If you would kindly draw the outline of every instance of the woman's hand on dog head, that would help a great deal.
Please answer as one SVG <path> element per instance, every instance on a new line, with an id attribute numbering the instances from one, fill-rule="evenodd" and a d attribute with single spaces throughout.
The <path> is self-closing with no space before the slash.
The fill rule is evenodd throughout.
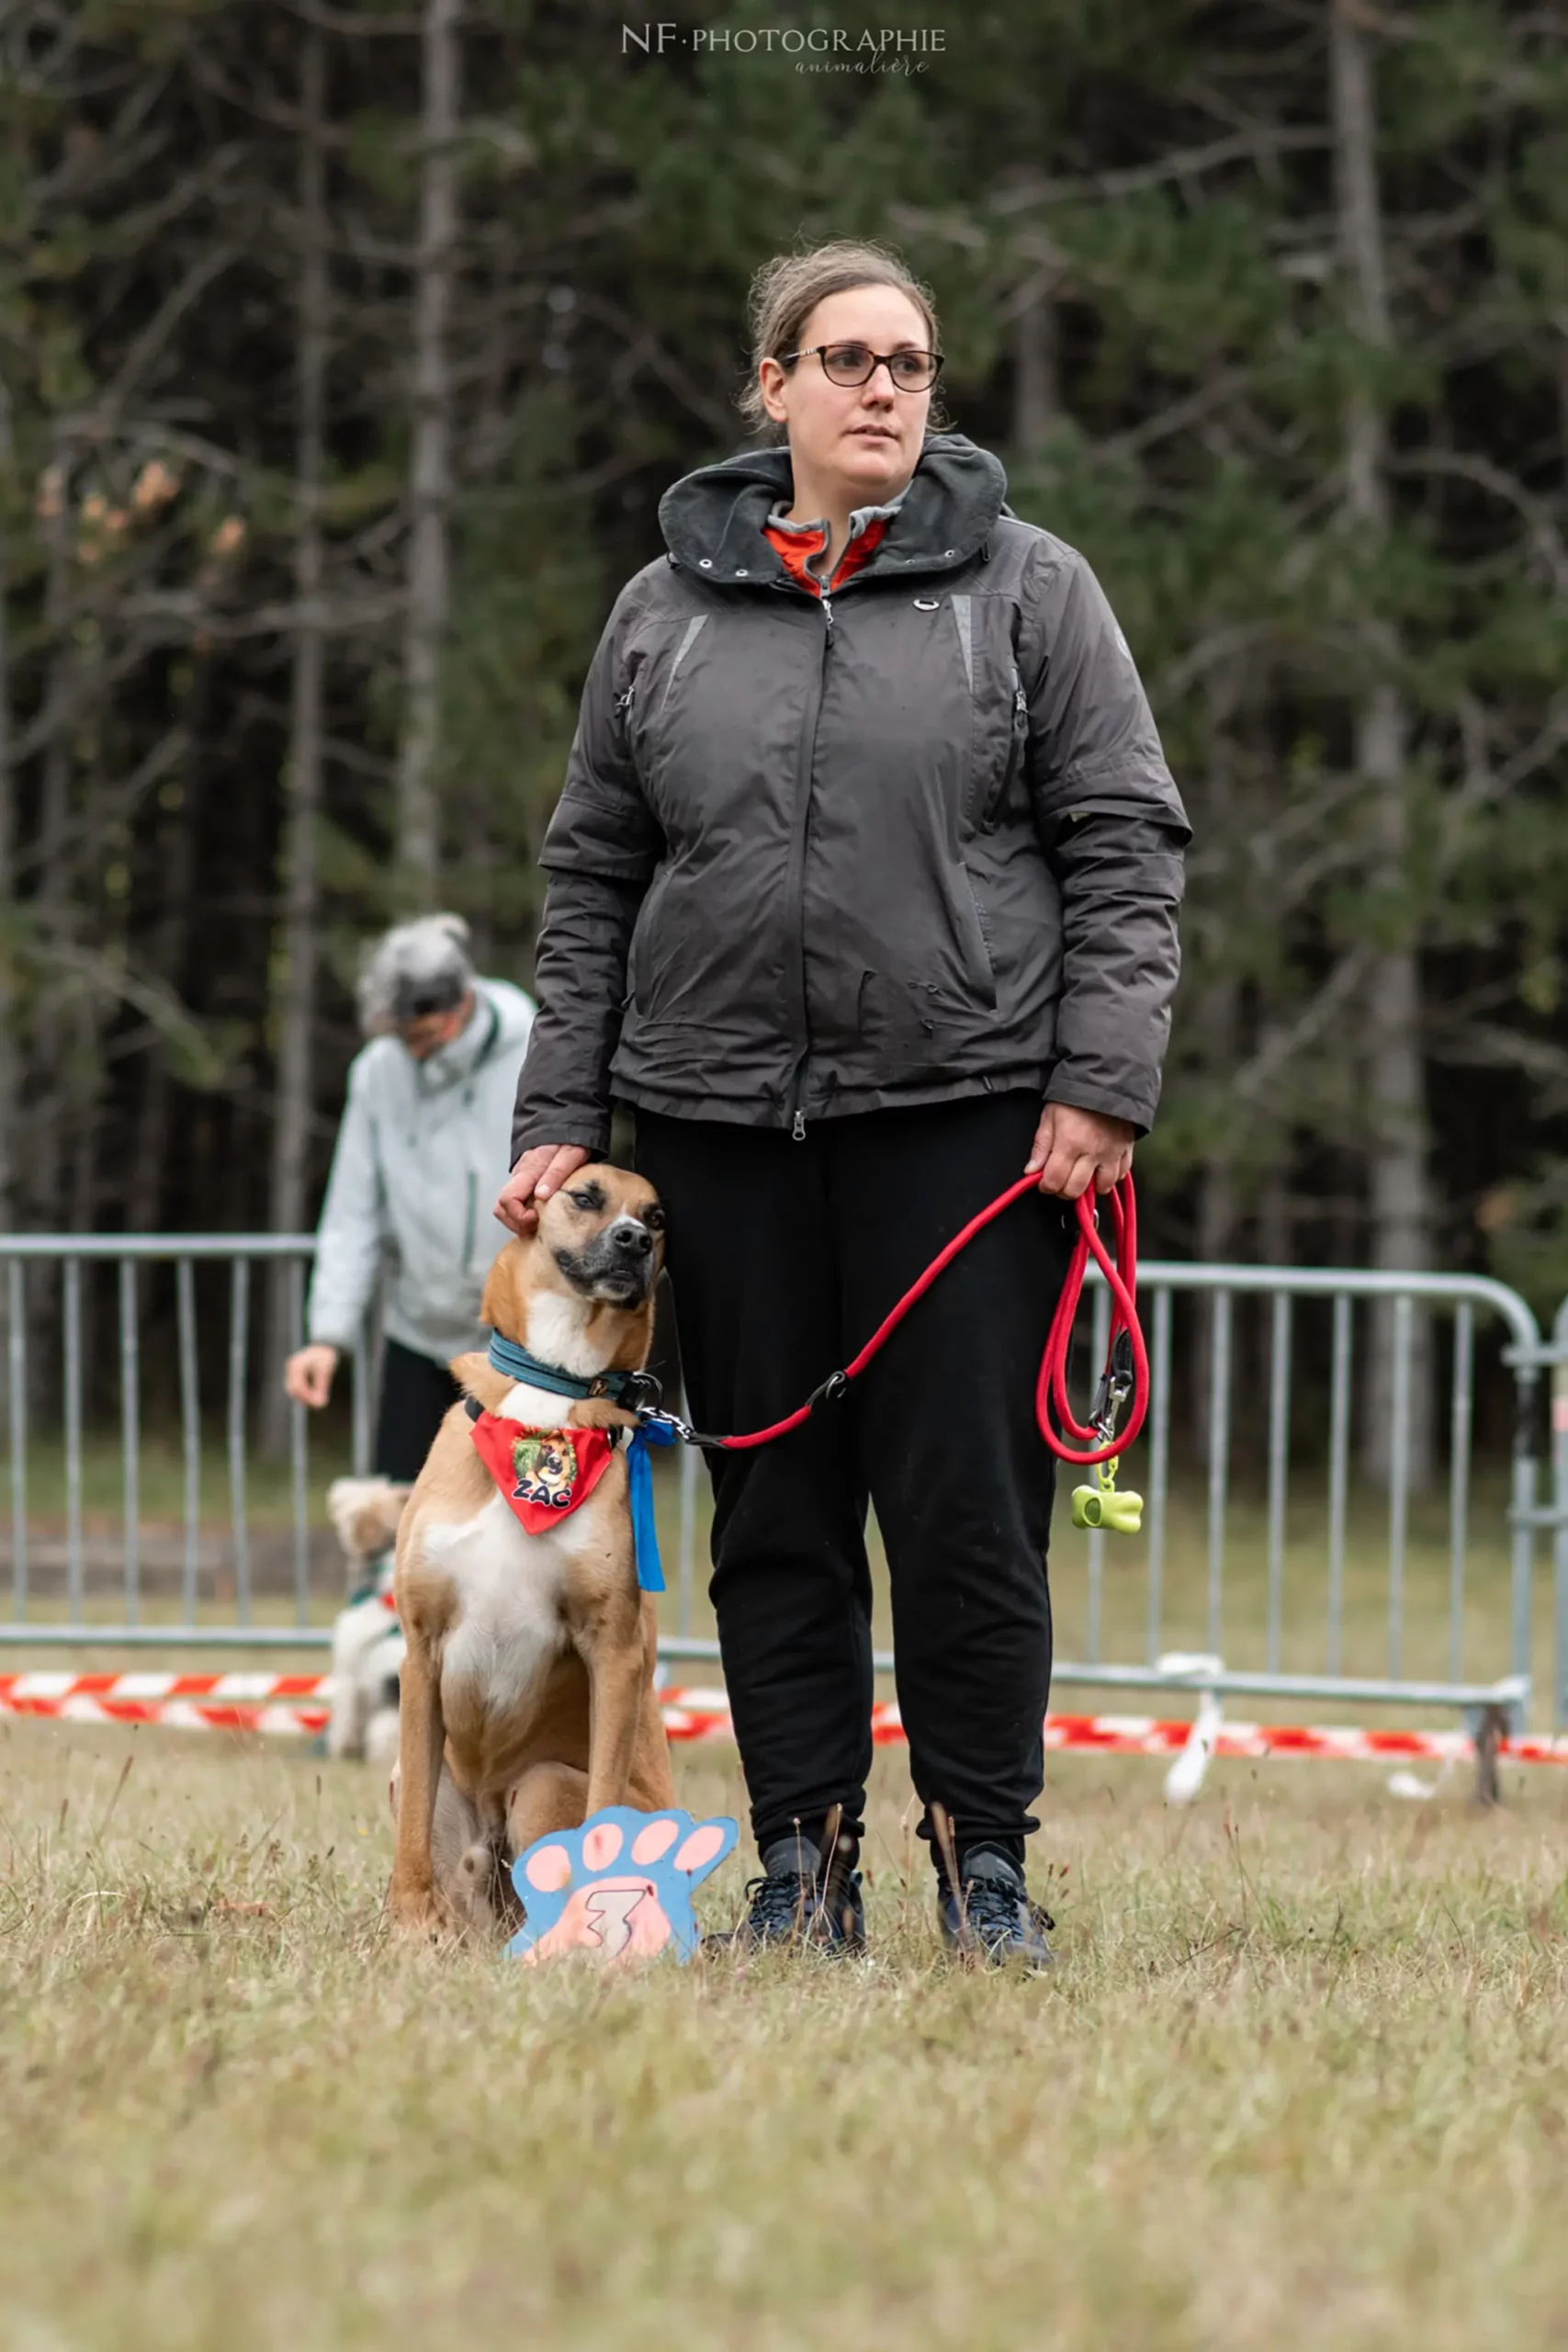
<path id="1" fill-rule="evenodd" d="M 528 1237 L 537 1227 L 539 1206 L 592 1158 L 588 1149 L 578 1146 L 545 1144 L 529 1148 L 518 1160 L 496 1201 L 493 1215 L 516 1236 Z"/>

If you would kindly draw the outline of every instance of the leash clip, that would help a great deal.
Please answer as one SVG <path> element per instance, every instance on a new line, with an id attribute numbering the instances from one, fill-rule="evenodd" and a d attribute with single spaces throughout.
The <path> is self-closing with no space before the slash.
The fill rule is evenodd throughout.
<path id="1" fill-rule="evenodd" d="M 645 1429 L 660 1429 L 669 1431 L 676 1439 L 684 1443 L 696 1443 L 700 1442 L 694 1428 L 678 1415 L 655 1404 L 637 1403 L 631 1408 L 636 1411 L 640 1425 Z M 655 1381 L 653 1385 L 657 1393 L 660 1385 Z"/>
<path id="2" fill-rule="evenodd" d="M 1134 1372 L 1130 1336 L 1124 1328 L 1118 1331 L 1111 1347 L 1110 1363 L 1101 1376 L 1089 1419 L 1102 1444 L 1111 1442 L 1121 1410 L 1134 1392 Z M 1114 1462 L 1110 1466 L 1114 1475 Z"/>
<path id="3" fill-rule="evenodd" d="M 839 1370 L 829 1374 L 807 1398 L 807 1410 L 813 1414 L 821 1407 L 840 1402 L 848 1392 L 849 1381 L 846 1372 Z"/>

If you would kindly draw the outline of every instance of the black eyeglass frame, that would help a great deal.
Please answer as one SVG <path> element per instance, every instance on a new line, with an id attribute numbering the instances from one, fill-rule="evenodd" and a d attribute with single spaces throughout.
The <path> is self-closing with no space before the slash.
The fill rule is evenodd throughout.
<path id="1" fill-rule="evenodd" d="M 864 375 L 847 384 L 829 374 L 826 356 L 829 351 L 848 348 L 854 339 L 847 339 L 845 343 L 806 347 L 792 354 L 779 355 L 780 364 L 790 365 L 807 356 L 818 356 L 829 380 L 842 389 L 860 388 L 870 381 L 879 365 L 886 365 L 895 390 L 913 396 L 934 389 L 946 356 L 939 351 L 908 349 L 889 354 L 872 352 L 866 345 L 871 363 Z M 919 356 L 931 363 L 931 372 L 929 382 L 917 387 L 899 385 L 891 363 L 897 357 L 911 357 Z"/>

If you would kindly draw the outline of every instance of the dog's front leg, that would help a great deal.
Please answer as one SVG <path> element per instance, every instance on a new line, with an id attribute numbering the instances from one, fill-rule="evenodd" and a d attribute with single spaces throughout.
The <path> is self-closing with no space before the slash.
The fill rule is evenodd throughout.
<path id="1" fill-rule="evenodd" d="M 432 1854 L 432 1832 L 445 1747 L 445 1733 L 439 1685 L 438 1662 L 427 1642 L 411 1632 L 400 1681 L 400 1782 L 394 1867 L 389 1894 L 389 1907 L 395 1923 L 406 1931 L 430 1933 L 448 1924 L 447 1910 L 436 1888 Z"/>
<path id="2" fill-rule="evenodd" d="M 627 1800 L 632 1766 L 637 1750 L 645 1670 L 639 1621 L 621 1608 L 592 1612 L 573 1632 L 573 1639 L 588 1670 L 591 1704 L 589 1762 L 586 1812 L 589 1816 L 607 1806 L 624 1805 Z"/>

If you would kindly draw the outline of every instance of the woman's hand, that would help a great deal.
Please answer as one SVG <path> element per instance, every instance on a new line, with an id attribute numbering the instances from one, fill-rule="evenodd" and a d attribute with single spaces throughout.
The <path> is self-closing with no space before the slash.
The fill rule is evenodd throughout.
<path id="1" fill-rule="evenodd" d="M 1130 1123 L 1064 1104 L 1049 1102 L 1043 1108 L 1024 1173 L 1040 1175 L 1040 1192 L 1075 1201 L 1092 1185 L 1100 1193 L 1108 1193 L 1132 1168 L 1134 1130 Z"/>
<path id="2" fill-rule="evenodd" d="M 328 1401 L 339 1358 L 337 1348 L 326 1343 L 313 1343 L 306 1345 L 290 1355 L 285 1366 L 284 1384 L 288 1397 L 313 1409 L 321 1409 Z"/>
<path id="3" fill-rule="evenodd" d="M 581 1147 L 546 1144 L 532 1148 L 520 1158 L 497 1199 L 493 1214 L 517 1237 L 525 1238 L 535 1230 L 538 1220 L 538 1204 L 545 1201 L 591 1159 L 590 1151 Z"/>

